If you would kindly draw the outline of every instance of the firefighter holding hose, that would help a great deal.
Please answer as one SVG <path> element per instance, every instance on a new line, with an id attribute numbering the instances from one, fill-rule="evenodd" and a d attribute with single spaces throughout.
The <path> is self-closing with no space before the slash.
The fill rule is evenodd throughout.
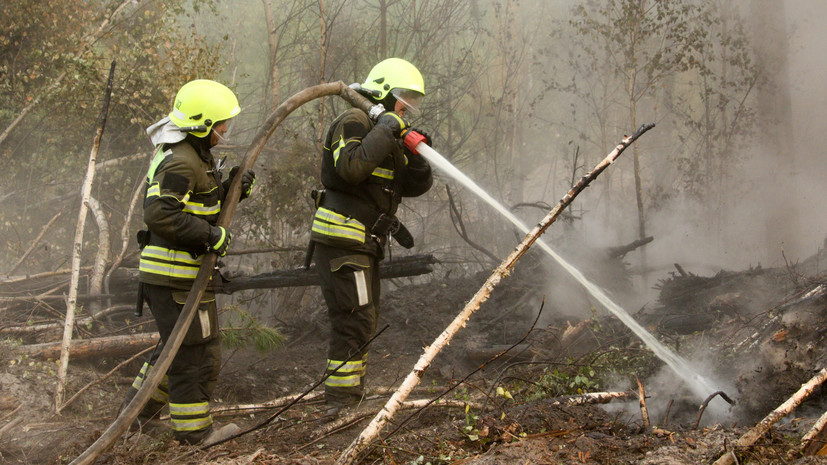
<path id="1" fill-rule="evenodd" d="M 407 249 L 413 246 L 413 237 L 395 216 L 402 197 L 417 197 L 429 190 L 433 182 L 431 167 L 423 157 L 406 148 L 404 141 L 414 135 L 430 144 L 429 138 L 424 132 L 411 130 L 408 121 L 419 113 L 419 105 L 425 94 L 423 78 L 415 66 L 401 58 L 389 58 L 374 66 L 359 91 L 387 112 L 369 115 L 359 108 L 352 108 L 339 115 L 329 127 L 323 146 L 321 176 L 324 189 L 313 193 L 317 208 L 312 225 L 310 250 L 318 272 L 331 326 L 325 385 L 325 397 L 328 416 L 337 416 L 342 408 L 357 404 L 364 395 L 364 380 L 367 363 L 367 350 L 359 350 L 376 331 L 380 291 L 378 265 L 391 238 Z"/>
<path id="2" fill-rule="evenodd" d="M 241 111 L 237 98 L 229 88 L 212 80 L 193 80 L 178 91 L 170 114 L 146 130 L 156 150 L 145 179 L 144 218 L 147 229 L 138 234 L 141 248 L 139 307 L 146 301 L 156 322 L 162 341 L 144 365 L 126 396 L 125 406 L 137 392 L 161 351 L 162 345 L 170 336 L 200 267 L 204 254 L 210 251 L 224 257 L 231 239 L 230 231 L 216 225 L 224 197 L 233 177 L 239 173 L 237 167 L 232 169 L 227 180 L 222 181 L 222 165 L 211 155 L 211 149 L 226 137 L 229 121 Z M 191 325 L 163 380 L 137 419 L 144 424 L 168 402 L 174 438 L 182 442 L 192 444 L 217 442 L 237 432 L 239 428 L 231 423 L 219 429 L 213 425 L 209 403 L 220 369 L 220 346 L 215 295 L 208 288 Z M 256 176 L 249 170 L 241 174 L 242 200 L 250 195 Z"/>

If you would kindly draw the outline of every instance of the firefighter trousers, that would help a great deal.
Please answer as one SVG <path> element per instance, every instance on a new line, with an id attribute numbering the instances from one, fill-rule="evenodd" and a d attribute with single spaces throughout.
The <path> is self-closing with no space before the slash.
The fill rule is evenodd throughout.
<path id="1" fill-rule="evenodd" d="M 352 405 L 358 402 L 364 394 L 364 384 L 367 360 L 367 349 L 358 350 L 374 335 L 377 324 L 380 287 L 378 272 L 378 258 L 371 255 L 358 253 L 351 250 L 335 248 L 321 243 L 315 243 L 314 261 L 320 278 L 322 292 L 328 309 L 328 314 L 331 328 L 326 369 L 329 376 L 325 382 L 325 399 L 328 404 L 339 406 Z"/>
<path id="2" fill-rule="evenodd" d="M 209 292 L 200 304 L 192 323 L 162 382 L 154 392 L 151 399 L 138 418 L 147 418 L 157 413 L 168 400 L 174 437 L 180 441 L 193 444 L 202 440 L 212 430 L 212 419 L 209 408 L 209 401 L 215 386 L 220 368 L 220 342 L 218 338 L 217 314 L 214 296 Z M 155 364 L 163 346 L 169 338 L 185 302 L 188 291 L 181 291 L 166 287 L 144 283 L 144 295 L 155 320 L 161 339 L 159 345 L 144 364 L 127 394 L 124 405 L 128 403 L 142 385 L 147 373 Z"/>

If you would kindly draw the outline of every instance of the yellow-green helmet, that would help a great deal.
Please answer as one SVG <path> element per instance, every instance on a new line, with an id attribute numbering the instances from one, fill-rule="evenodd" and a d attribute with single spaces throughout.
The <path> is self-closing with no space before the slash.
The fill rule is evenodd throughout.
<path id="1" fill-rule="evenodd" d="M 187 82 L 177 93 L 173 107 L 169 115 L 171 121 L 180 128 L 188 128 L 201 127 L 189 132 L 197 137 L 202 138 L 209 134 L 214 124 L 232 118 L 240 112 L 238 101 L 234 93 L 224 85 L 211 80 L 200 79 Z M 197 130 L 207 128 L 203 131 Z"/>
<path id="2" fill-rule="evenodd" d="M 404 89 L 414 91 L 424 96 L 425 92 L 424 87 L 424 82 L 422 76 L 416 67 L 407 61 L 399 58 L 389 58 L 382 61 L 373 67 L 362 87 L 379 93 L 378 96 L 374 95 L 378 101 L 382 100 L 394 89 Z"/>

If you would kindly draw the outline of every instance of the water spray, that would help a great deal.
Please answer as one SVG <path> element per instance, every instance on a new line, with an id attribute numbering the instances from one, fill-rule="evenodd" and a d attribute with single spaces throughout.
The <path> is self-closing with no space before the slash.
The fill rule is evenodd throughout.
<path id="1" fill-rule="evenodd" d="M 576 268 L 558 254 L 542 239 L 538 239 L 535 243 L 552 258 L 583 286 L 587 292 L 620 320 L 648 346 L 656 356 L 666 363 L 678 376 L 686 382 L 693 394 L 702 400 L 711 393 L 719 390 L 707 379 L 695 370 L 686 360 L 667 348 L 635 320 L 621 307 L 610 299 L 603 290 L 589 280 Z M 413 131 L 409 131 L 404 140 L 406 147 L 413 152 L 420 154 L 436 167 L 466 187 L 496 210 L 525 234 L 531 230 L 500 203 L 432 148 L 425 143 L 425 137 Z"/>

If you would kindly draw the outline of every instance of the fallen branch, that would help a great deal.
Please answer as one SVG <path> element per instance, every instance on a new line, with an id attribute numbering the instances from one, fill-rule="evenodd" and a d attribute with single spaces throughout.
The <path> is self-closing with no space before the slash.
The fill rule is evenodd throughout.
<path id="1" fill-rule="evenodd" d="M 575 395 L 556 397 L 551 405 L 564 405 L 575 406 L 589 404 L 603 404 L 611 402 L 613 400 L 637 398 L 638 394 L 635 392 L 630 390 L 628 391 L 615 391 L 603 392 L 587 393 Z"/>
<path id="2" fill-rule="evenodd" d="M 348 428 L 356 424 L 364 419 L 376 414 L 380 410 L 376 408 L 369 410 L 357 410 L 326 424 L 312 433 L 311 435 L 314 439 L 310 442 L 298 448 L 293 452 L 298 452 L 323 439 L 333 434 Z M 399 410 L 406 410 L 415 409 L 420 410 L 430 406 L 439 407 L 464 409 L 468 407 L 476 409 L 482 409 L 481 405 L 477 403 L 452 399 L 442 399 L 435 403 L 430 399 L 419 399 L 402 403 Z"/>
<path id="3" fill-rule="evenodd" d="M 727 402 L 732 405 L 734 405 L 734 401 L 730 398 L 722 391 L 717 391 L 706 398 L 699 408 L 699 411 L 693 429 L 697 430 L 702 416 L 710 401 L 715 397 L 719 395 Z"/>
<path id="4" fill-rule="evenodd" d="M 68 355 L 77 359 L 83 359 L 112 356 L 118 356 L 144 349 L 145 347 L 157 344 L 160 338 L 157 333 L 141 333 L 133 335 L 124 335 L 78 340 L 73 340 L 68 348 Z M 63 342 L 53 342 L 30 345 L 25 345 L 18 348 L 19 352 L 40 359 L 56 359 L 61 353 Z"/>
<path id="5" fill-rule="evenodd" d="M 797 455 L 818 455 L 825 446 L 824 435 L 824 429 L 827 424 L 827 411 L 819 417 L 819 418 L 808 432 L 802 437 L 802 441 L 800 446 L 790 451 L 788 455 L 788 459 L 792 459 Z"/>
<path id="6" fill-rule="evenodd" d="M 788 414 L 804 401 L 811 393 L 827 379 L 827 368 L 821 370 L 798 390 L 795 394 L 768 415 L 754 427 L 746 433 L 736 442 L 734 447 L 747 447 L 753 444 L 768 431 L 775 423 Z M 732 454 L 726 453 L 715 461 L 713 465 L 731 465 L 733 462 Z"/>
<path id="7" fill-rule="evenodd" d="M 76 227 L 71 266 L 72 271 L 60 357 L 57 373 L 57 379 L 55 393 L 55 413 L 60 413 L 60 404 L 62 406 L 69 360 L 69 348 L 73 333 L 75 308 L 77 297 L 77 292 L 84 228 L 95 170 L 98 153 L 106 123 L 112 90 L 115 67 L 114 59 L 110 67 L 108 79 L 104 95 L 103 105 L 98 118 L 98 125 L 90 154 L 86 173 L 82 185 L 80 210 Z"/>
<path id="8" fill-rule="evenodd" d="M 645 399 L 645 390 L 643 385 L 636 375 L 636 380 L 638 387 L 638 397 L 641 413 L 644 432 L 648 432 L 650 429 L 650 420 L 648 410 Z"/>
<path id="9" fill-rule="evenodd" d="M 60 406 L 60 410 L 62 410 L 69 405 L 84 392 L 93 386 L 106 380 L 124 366 L 130 363 L 139 357 L 154 349 L 155 345 L 151 345 L 135 354 L 128 359 L 120 363 L 103 376 L 93 381 L 88 383 L 80 389 L 62 405 Z"/>
<path id="10" fill-rule="evenodd" d="M 465 326 L 468 319 L 489 297 L 492 290 L 509 274 L 516 263 L 529 248 L 558 217 L 577 195 L 581 192 L 635 140 L 655 125 L 645 125 L 638 129 L 633 135 L 626 138 L 602 161 L 589 173 L 579 180 L 539 224 L 533 228 L 516 248 L 499 266 L 450 324 L 425 351 L 397 391 L 374 419 L 337 459 L 336 464 L 340 465 L 353 463 L 362 450 L 369 445 L 395 413 L 401 404 L 419 382 L 434 358 L 461 328 Z"/>
<path id="11" fill-rule="evenodd" d="M 11 269 L 7 274 L 9 276 L 14 274 L 26 259 L 32 253 L 39 243 L 45 234 L 56 221 L 65 211 L 65 205 L 41 230 L 32 242 L 28 249 L 24 253 L 17 262 Z"/>

